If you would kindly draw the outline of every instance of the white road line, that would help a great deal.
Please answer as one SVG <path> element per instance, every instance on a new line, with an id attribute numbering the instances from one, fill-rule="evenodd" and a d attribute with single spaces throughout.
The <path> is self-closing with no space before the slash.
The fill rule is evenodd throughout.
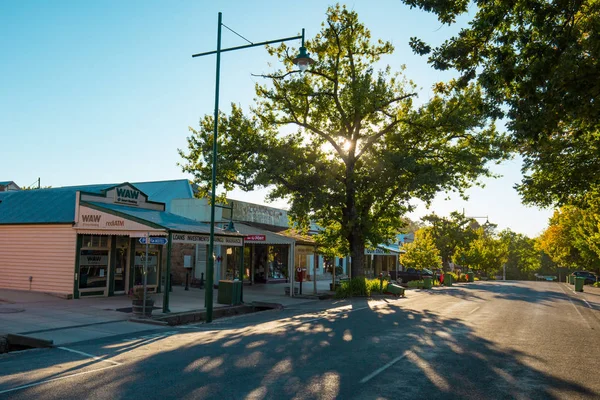
<path id="1" fill-rule="evenodd" d="M 589 308 L 594 310 L 594 307 L 585 299 L 582 300 L 587 304 Z"/>
<path id="2" fill-rule="evenodd" d="M 2 394 L 24 389 L 35 386 L 60 380 L 67 379 L 74 377 L 92 373 L 100 371 L 117 367 L 119 365 L 111 365 L 109 366 L 89 371 L 86 371 L 65 376 L 44 380 L 37 382 L 5 390 L 0 391 L 0 395 Z"/>
<path id="3" fill-rule="evenodd" d="M 405 351 L 402 355 L 394 359 L 380 368 L 375 371 L 362 379 L 359 383 L 363 384 L 367 382 L 399 361 L 409 355 L 410 351 Z"/>
<path id="4" fill-rule="evenodd" d="M 102 357 L 94 356 L 94 355 L 83 352 L 76 350 L 64 347 L 56 347 L 59 349 L 77 354 L 82 355 L 86 357 L 91 358 L 97 361 L 100 361 L 110 363 L 116 366 L 122 365 L 121 363 L 111 360 L 107 360 Z"/>
<path id="5" fill-rule="evenodd" d="M 565 292 L 564 292 L 564 288 L 563 291 L 565 295 L 566 295 L 568 299 L 575 309 L 581 318 L 587 325 L 590 329 L 592 329 L 591 325 L 589 323 L 583 316 L 571 299 L 569 295 Z"/>
<path id="6" fill-rule="evenodd" d="M 480 309 L 480 307 L 476 307 L 476 308 L 469 312 L 468 314 L 472 314 L 473 313 L 479 309 Z"/>

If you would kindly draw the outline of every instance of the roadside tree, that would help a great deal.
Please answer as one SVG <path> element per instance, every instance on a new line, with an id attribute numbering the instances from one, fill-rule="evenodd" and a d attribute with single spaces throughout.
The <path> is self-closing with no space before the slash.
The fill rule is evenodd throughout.
<path id="1" fill-rule="evenodd" d="M 439 268 L 442 266 L 440 254 L 431 234 L 431 228 L 421 228 L 415 234 L 415 239 L 412 243 L 407 243 L 401 248 L 407 252 L 400 256 L 400 261 L 404 267 L 410 268 L 421 269 L 425 268 L 432 269 Z"/>
<path id="2" fill-rule="evenodd" d="M 313 220 L 329 235 L 327 242 L 338 243 L 341 249 L 347 249 L 352 257 L 352 276 L 364 276 L 365 248 L 391 240 L 403 225 L 402 217 L 411 207 L 409 201 L 415 197 L 429 203 L 438 192 L 455 190 L 462 193 L 481 176 L 490 176 L 489 164 L 506 158 L 507 139 L 497 132 L 485 113 L 478 85 L 469 85 L 449 90 L 440 86 L 431 99 L 419 105 L 414 101 L 417 95 L 416 86 L 401 73 L 392 71 L 392 67 L 376 68 L 394 49 L 390 42 L 372 39 L 369 30 L 359 21 L 357 13 L 338 5 L 329 8 L 322 30 L 306 46 L 316 61 L 303 75 L 294 70 L 292 60 L 297 51 L 284 44 L 268 50 L 284 64 L 284 69 L 263 76 L 268 84 L 256 86 L 256 103 L 248 115 L 234 104 L 229 115 L 221 114 L 219 118 L 220 133 L 217 180 L 226 192 L 236 187 L 249 191 L 261 187 L 271 187 L 269 199 L 283 198 L 290 202 L 289 213 L 298 227 L 306 229 Z M 211 157 L 213 118 L 207 114 L 200 122 L 200 130 L 191 129 L 187 151 L 180 150 L 183 170 L 192 174 L 203 195 L 210 193 Z"/>
<path id="3" fill-rule="evenodd" d="M 493 118 L 505 117 L 514 142 L 524 158 L 523 179 L 518 189 L 525 202 L 540 205 L 562 205 L 579 198 L 600 185 L 600 107 L 598 103 L 599 88 L 597 82 L 600 70 L 600 2 L 594 0 L 572 1 L 520 0 L 510 1 L 458 0 L 442 1 L 420 0 L 404 0 L 405 4 L 435 13 L 443 24 L 454 24 L 458 16 L 465 14 L 473 15 L 468 26 L 436 48 L 430 46 L 418 38 L 411 38 L 411 46 L 415 52 L 422 55 L 429 54 L 429 63 L 438 70 L 456 69 L 461 76 L 455 83 L 460 87 L 476 80 L 484 90 L 489 115 Z"/>

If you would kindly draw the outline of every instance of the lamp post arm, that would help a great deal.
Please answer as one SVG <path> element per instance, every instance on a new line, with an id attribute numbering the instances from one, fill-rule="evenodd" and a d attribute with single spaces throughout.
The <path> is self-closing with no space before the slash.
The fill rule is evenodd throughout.
<path id="1" fill-rule="evenodd" d="M 301 36 L 297 36 L 280 39 L 272 40 L 240 46 L 234 47 L 218 50 L 200 53 L 192 55 L 192 57 L 199 57 L 207 55 L 216 54 L 220 51 L 221 53 L 231 51 L 255 47 L 262 46 L 275 43 L 279 43 L 293 40 L 302 39 L 302 45 L 304 45 L 304 35 L 299 35 Z"/>

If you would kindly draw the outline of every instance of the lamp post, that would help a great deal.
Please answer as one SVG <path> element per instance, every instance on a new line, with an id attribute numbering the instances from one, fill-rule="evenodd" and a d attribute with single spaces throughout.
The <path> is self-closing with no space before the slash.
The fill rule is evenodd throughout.
<path id="1" fill-rule="evenodd" d="M 302 29 L 302 35 L 280 39 L 272 40 L 224 49 L 221 49 L 222 12 L 218 12 L 217 50 L 192 55 L 192 57 L 199 57 L 207 55 L 216 54 L 216 73 L 215 96 L 214 124 L 213 139 L 212 166 L 211 205 L 210 233 L 208 252 L 208 260 L 205 299 L 206 315 L 206 323 L 212 322 L 213 307 L 213 303 L 214 247 L 215 202 L 216 187 L 217 157 L 218 150 L 217 148 L 219 105 L 220 63 L 220 59 L 221 53 L 231 51 L 294 40 L 302 39 L 302 43 L 299 54 L 292 62 L 298 66 L 301 72 L 304 72 L 313 61 L 309 56 L 304 45 L 304 29 Z"/>

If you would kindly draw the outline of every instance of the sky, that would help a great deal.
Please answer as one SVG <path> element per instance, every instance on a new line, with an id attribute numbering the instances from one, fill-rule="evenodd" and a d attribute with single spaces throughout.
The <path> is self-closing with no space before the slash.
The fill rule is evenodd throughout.
<path id="1" fill-rule="evenodd" d="M 201 117 L 214 112 L 215 56 L 192 58 L 192 54 L 216 49 L 217 14 L 222 11 L 224 24 L 255 43 L 298 35 L 303 27 L 309 39 L 319 31 L 329 2 L 310 0 L 300 2 L 264 1 L 115 1 L 6 1 L 0 2 L 0 180 L 11 180 L 22 186 L 32 185 L 40 177 L 42 186 L 62 186 L 99 183 L 113 183 L 192 178 L 181 171 L 178 149 L 186 149 L 190 126 L 196 128 Z M 382 59 L 395 70 L 406 64 L 405 74 L 420 87 L 419 102 L 428 101 L 433 83 L 451 78 L 452 74 L 436 71 L 427 65 L 425 58 L 414 55 L 408 45 L 410 37 L 417 36 L 434 45 L 453 35 L 469 20 L 465 17 L 452 27 L 440 24 L 434 16 L 391 0 L 341 2 L 356 12 L 375 38 L 391 41 L 395 47 L 395 53 Z M 468 190 L 469 201 L 441 193 L 427 210 L 421 202 L 410 216 L 414 220 L 432 212 L 444 216 L 453 211 L 464 211 L 466 216 L 487 217 L 501 229 L 508 228 L 534 238 L 546 228 L 551 211 L 524 207 L 513 187 L 521 178 L 519 158 L 492 168 L 502 179 L 484 179 L 485 187 Z M 269 72 L 278 67 L 278 61 L 268 55 L 263 47 L 222 54 L 221 62 L 220 109 L 226 112 L 232 102 L 248 107 L 253 103 L 255 83 L 262 81 L 251 74 Z M 229 197 L 239 200 L 285 208 L 286 202 L 265 203 L 266 189 L 251 193 L 234 191 Z M 224 28 L 222 48 L 247 44 L 240 38 Z"/>

